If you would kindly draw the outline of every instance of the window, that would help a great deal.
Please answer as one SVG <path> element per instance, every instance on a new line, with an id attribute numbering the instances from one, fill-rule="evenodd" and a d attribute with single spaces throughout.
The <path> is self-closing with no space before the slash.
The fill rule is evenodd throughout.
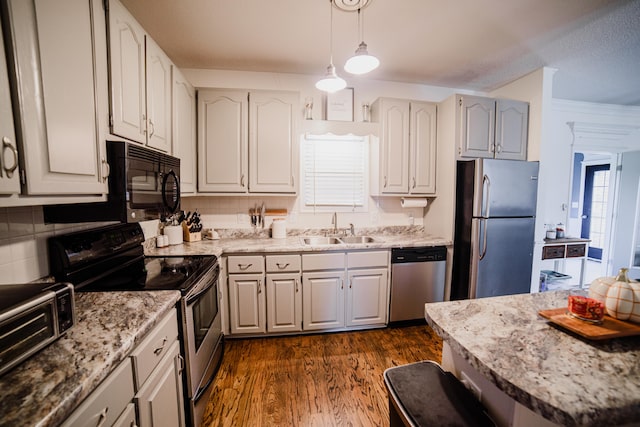
<path id="1" fill-rule="evenodd" d="M 301 210 L 311 211 L 319 210 L 366 211 L 368 198 L 368 138 L 359 136 L 338 136 L 330 134 L 323 135 L 304 135 L 301 144 L 301 179 L 302 185 Z"/>

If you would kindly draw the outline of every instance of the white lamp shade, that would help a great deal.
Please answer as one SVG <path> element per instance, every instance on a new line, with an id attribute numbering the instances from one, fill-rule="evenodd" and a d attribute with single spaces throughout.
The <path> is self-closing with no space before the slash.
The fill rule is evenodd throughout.
<path id="1" fill-rule="evenodd" d="M 331 93 L 344 89 L 346 86 L 346 81 L 336 75 L 334 66 L 331 64 L 327 67 L 327 71 L 324 77 L 315 84 L 316 88 L 323 91 Z"/>
<path id="2" fill-rule="evenodd" d="M 377 68 L 380 62 L 376 57 L 368 54 L 367 46 L 363 41 L 361 43 L 353 56 L 346 61 L 344 68 L 349 73 L 358 75 L 367 73 Z"/>

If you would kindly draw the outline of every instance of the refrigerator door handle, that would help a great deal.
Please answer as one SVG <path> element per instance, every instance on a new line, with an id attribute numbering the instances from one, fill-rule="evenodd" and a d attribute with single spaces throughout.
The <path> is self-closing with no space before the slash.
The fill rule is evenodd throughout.
<path id="1" fill-rule="evenodd" d="M 483 199 L 482 216 L 486 218 L 489 217 L 490 201 L 490 191 L 491 183 L 489 177 L 485 174 L 483 177 Z"/>
<path id="2" fill-rule="evenodd" d="M 487 227 L 488 223 L 486 218 L 482 218 L 479 222 L 480 230 L 480 238 L 478 242 L 479 246 L 479 260 L 482 260 L 486 254 L 487 246 L 487 236 L 488 232 Z"/>

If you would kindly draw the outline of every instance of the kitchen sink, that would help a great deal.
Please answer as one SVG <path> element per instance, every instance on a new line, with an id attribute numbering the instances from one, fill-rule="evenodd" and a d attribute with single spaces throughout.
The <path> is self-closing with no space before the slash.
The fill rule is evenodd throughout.
<path id="1" fill-rule="evenodd" d="M 303 237 L 303 242 L 308 245 L 325 245 L 340 244 L 343 242 L 336 237 L 313 236 L 308 237 Z"/>
<path id="2" fill-rule="evenodd" d="M 374 242 L 373 238 L 369 236 L 346 236 L 338 238 L 345 244 L 362 243 L 369 243 Z"/>

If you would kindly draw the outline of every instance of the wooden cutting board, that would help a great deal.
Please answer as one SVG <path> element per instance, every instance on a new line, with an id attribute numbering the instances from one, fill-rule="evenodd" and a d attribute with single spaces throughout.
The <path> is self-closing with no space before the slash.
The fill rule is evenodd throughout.
<path id="1" fill-rule="evenodd" d="M 601 324 L 596 324 L 578 319 L 570 315 L 566 307 L 544 310 L 539 311 L 538 314 L 545 318 L 549 319 L 550 322 L 569 330 L 585 338 L 592 340 L 604 340 L 621 337 L 640 335 L 640 325 L 616 319 L 606 314 Z"/>

